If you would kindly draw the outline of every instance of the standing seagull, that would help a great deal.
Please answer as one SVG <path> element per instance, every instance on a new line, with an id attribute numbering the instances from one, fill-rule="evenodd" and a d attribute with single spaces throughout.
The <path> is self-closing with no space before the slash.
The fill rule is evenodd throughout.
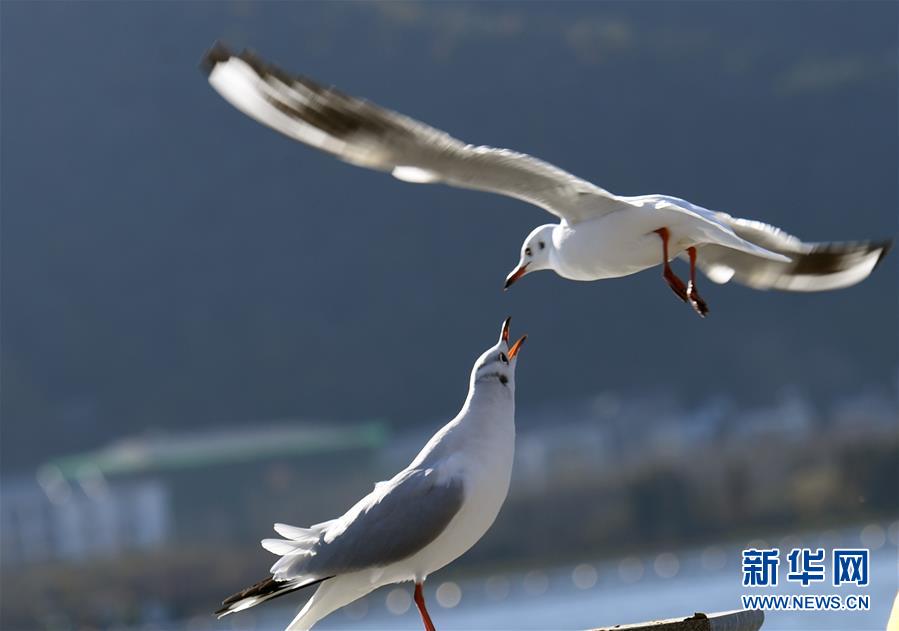
<path id="1" fill-rule="evenodd" d="M 211 86 L 236 108 L 273 129 L 355 165 L 389 172 L 396 178 L 413 183 L 442 183 L 510 196 L 541 207 L 562 221 L 535 228 L 522 245 L 519 265 L 506 277 L 505 288 L 529 272 L 550 269 L 566 279 L 586 281 L 623 276 L 662 264 L 664 278 L 675 294 L 704 316 L 709 312 L 696 287 L 696 266 L 717 284 L 734 279 L 753 288 L 798 291 L 821 291 L 851 286 L 867 277 L 890 248 L 891 242 L 806 243 L 769 224 L 729 216 L 668 195 L 619 196 L 526 154 L 485 146 L 469 145 L 421 122 L 268 65 L 248 50 L 236 55 L 217 42 L 202 61 Z M 689 283 L 684 283 L 672 270 L 668 262 L 677 255 L 689 261 Z"/>
<path id="2" fill-rule="evenodd" d="M 427 576 L 459 557 L 487 533 L 507 495 L 513 463 L 515 429 L 514 420 L 515 368 L 524 336 L 509 346 L 509 317 L 503 322 L 499 341 L 477 358 L 471 373 L 468 395 L 459 413 L 430 439 L 411 464 L 387 481 L 376 483 L 374 490 L 359 501 L 341 517 L 306 528 L 275 523 L 274 530 L 285 539 L 264 539 L 261 546 L 282 557 L 270 568 L 272 576 L 224 600 L 219 617 L 248 608 L 270 599 L 316 584 L 320 585 L 315 593 L 290 624 L 287 631 L 309 629 L 323 617 L 386 584 L 414 580 L 414 599 L 427 631 L 435 630 L 426 608 L 422 587 Z"/>

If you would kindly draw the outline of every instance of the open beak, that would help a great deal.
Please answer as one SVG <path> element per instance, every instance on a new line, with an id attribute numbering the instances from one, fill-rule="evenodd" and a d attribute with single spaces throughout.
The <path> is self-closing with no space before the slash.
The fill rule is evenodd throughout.
<path id="1" fill-rule="evenodd" d="M 524 342 L 527 338 L 527 335 L 523 335 L 520 339 L 515 342 L 510 349 L 508 355 L 510 361 L 519 353 L 520 349 Z"/>
<path id="2" fill-rule="evenodd" d="M 511 317 L 507 317 L 503 323 L 501 331 L 501 340 L 508 345 L 510 337 L 510 327 Z M 524 335 L 510 347 L 508 354 L 509 360 L 513 359 L 518 353 L 523 343 L 527 339 L 527 335 Z"/>
<path id="3" fill-rule="evenodd" d="M 504 290 L 506 290 L 521 277 L 526 274 L 526 270 L 530 263 L 524 263 L 516 268 L 513 272 L 508 275 L 504 286 Z"/>

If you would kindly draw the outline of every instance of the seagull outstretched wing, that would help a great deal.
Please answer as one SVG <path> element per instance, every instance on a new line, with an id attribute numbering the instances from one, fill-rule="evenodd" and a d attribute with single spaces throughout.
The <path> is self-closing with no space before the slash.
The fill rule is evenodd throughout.
<path id="1" fill-rule="evenodd" d="M 891 248 L 891 241 L 815 243 L 805 242 L 774 226 L 756 221 L 731 217 L 727 213 L 717 212 L 716 217 L 721 224 L 729 226 L 737 236 L 767 250 L 788 257 L 784 262 L 711 243 L 698 248 L 697 264 L 713 282 L 724 283 L 733 280 L 756 289 L 770 289 L 805 292 L 832 290 L 854 285 L 869 276 Z"/>
<path id="2" fill-rule="evenodd" d="M 212 86 L 231 104 L 249 116 L 287 136 L 324 151 L 355 165 L 388 172 L 402 180 L 417 183 L 443 183 L 459 187 L 491 192 L 516 198 L 535 205 L 572 224 L 626 207 L 614 194 L 555 166 L 526 154 L 504 149 L 466 144 L 444 132 L 406 116 L 324 86 L 304 77 L 291 75 L 263 61 L 247 50 L 236 55 L 218 42 L 205 56 L 202 65 Z"/>

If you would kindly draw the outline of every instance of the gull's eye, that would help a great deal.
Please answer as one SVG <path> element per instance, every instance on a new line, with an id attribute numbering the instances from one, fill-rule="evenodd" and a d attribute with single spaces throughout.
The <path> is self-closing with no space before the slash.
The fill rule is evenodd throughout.
<path id="1" fill-rule="evenodd" d="M 545 247 L 545 242 L 541 240 L 538 244 L 540 249 L 543 250 Z"/>
<path id="2" fill-rule="evenodd" d="M 510 363 L 509 362 L 508 358 L 505 353 L 501 352 L 500 352 L 499 356 L 499 360 L 506 364 Z"/>
<path id="3" fill-rule="evenodd" d="M 504 375 L 500 375 L 499 378 L 500 382 L 504 385 L 506 385 L 508 382 L 508 378 Z"/>
<path id="4" fill-rule="evenodd" d="M 527 247 L 525 250 L 525 254 L 526 256 L 530 256 L 532 255 L 532 251 L 530 247 Z"/>

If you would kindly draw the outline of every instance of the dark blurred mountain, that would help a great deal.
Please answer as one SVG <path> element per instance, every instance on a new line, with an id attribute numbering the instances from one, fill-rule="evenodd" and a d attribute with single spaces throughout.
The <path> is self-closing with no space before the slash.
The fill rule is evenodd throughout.
<path id="1" fill-rule="evenodd" d="M 493 339 L 502 316 L 515 314 L 514 328 L 532 335 L 519 370 L 520 407 L 616 390 L 669 387 L 692 397 L 722 391 L 747 401 L 765 400 L 788 383 L 820 398 L 873 383 L 895 387 L 897 364 L 897 256 L 859 287 L 829 294 L 791 295 L 705 285 L 713 315 L 702 322 L 673 297 L 655 273 L 583 285 L 538 273 L 503 295 L 499 287 L 529 229 L 549 219 L 540 210 L 511 200 L 439 187 L 415 187 L 337 162 L 276 135 L 235 111 L 208 87 L 196 63 L 215 38 L 250 47 L 280 64 L 425 120 L 467 141 L 513 147 L 552 161 L 617 193 L 671 193 L 712 208 L 776 223 L 810 240 L 881 238 L 896 234 L 897 191 L 897 3 L 586 3 L 554 4 L 18 3 L 2 2 L 2 100 L 0 181 L 2 290 L 2 463 L 6 471 L 151 428 L 182 428 L 296 415 L 338 419 L 385 418 L 415 424 L 453 413 L 463 398 L 471 360 Z"/>

